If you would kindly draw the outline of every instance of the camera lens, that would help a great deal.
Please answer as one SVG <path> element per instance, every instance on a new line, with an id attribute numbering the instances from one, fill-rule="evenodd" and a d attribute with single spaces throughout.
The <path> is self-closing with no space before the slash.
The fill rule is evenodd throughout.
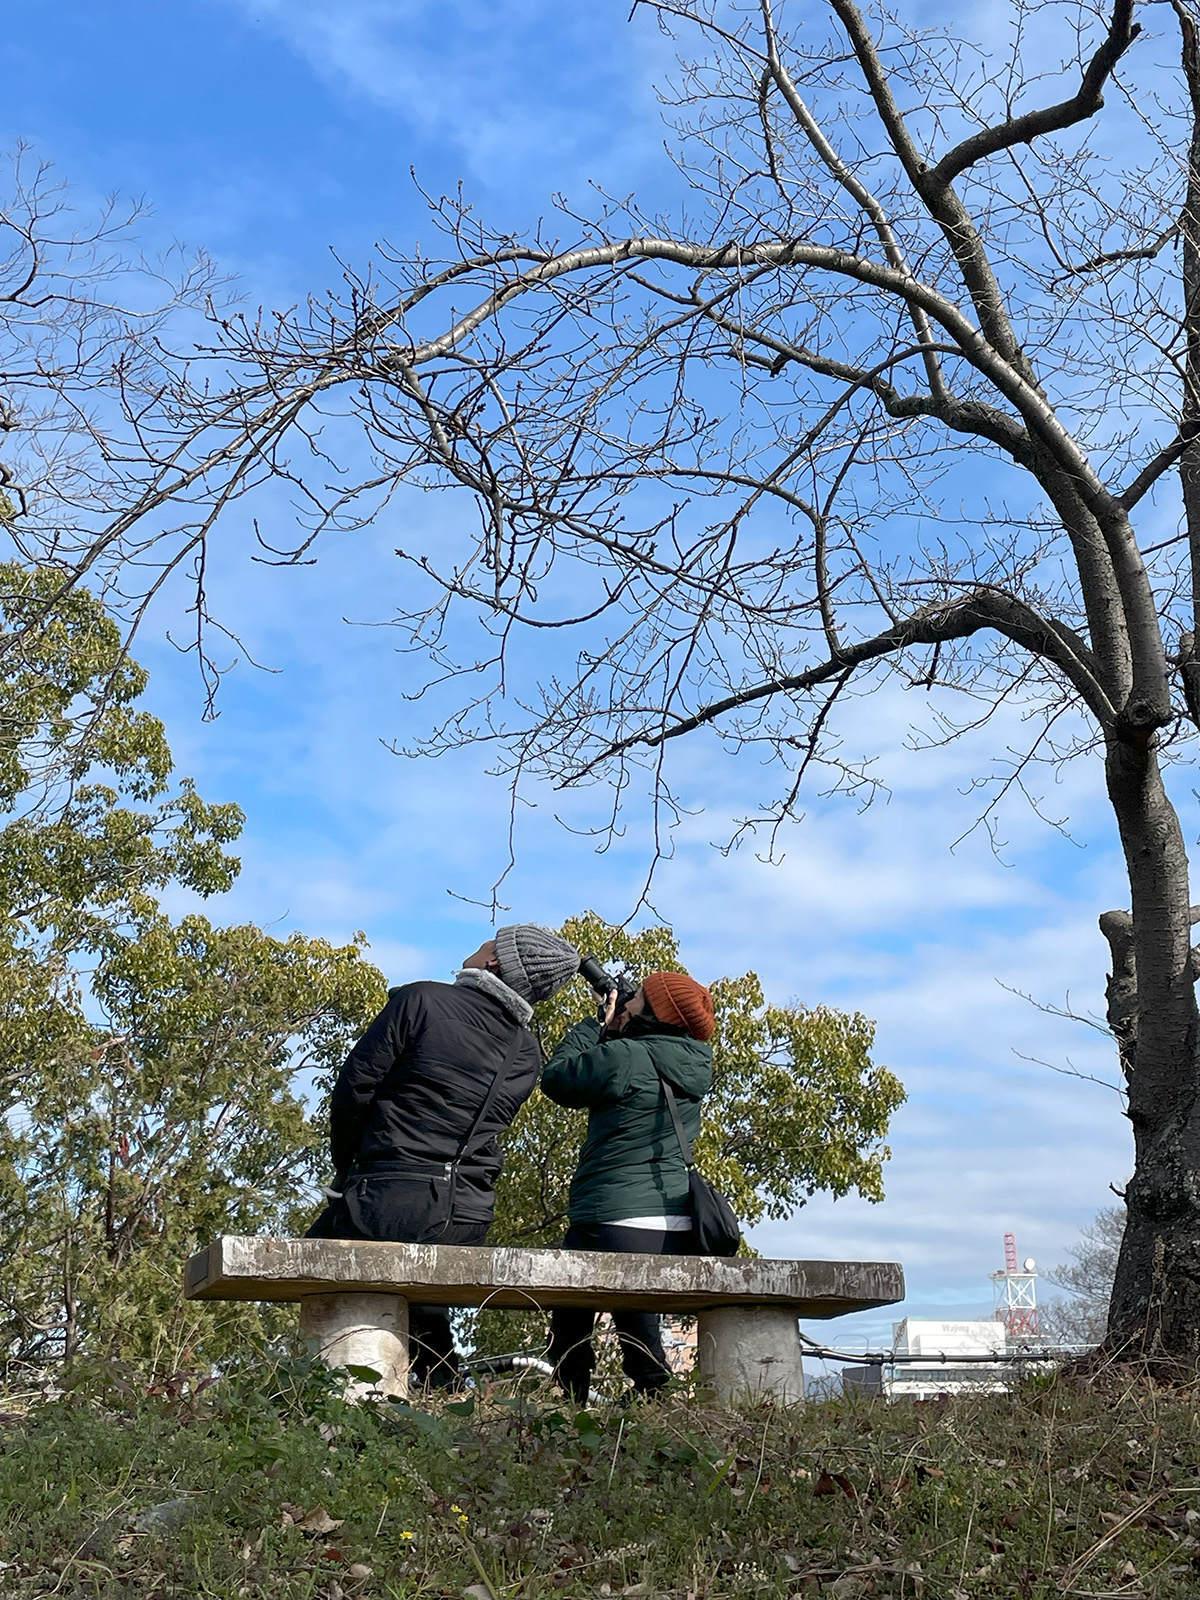
<path id="1" fill-rule="evenodd" d="M 607 994 L 614 986 L 613 980 L 594 956 L 589 956 L 580 961 L 579 972 L 594 991 Z"/>

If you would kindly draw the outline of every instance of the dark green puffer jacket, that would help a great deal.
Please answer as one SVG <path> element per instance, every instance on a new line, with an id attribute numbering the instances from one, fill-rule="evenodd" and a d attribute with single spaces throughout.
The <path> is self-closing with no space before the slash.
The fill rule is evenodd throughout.
<path id="1" fill-rule="evenodd" d="M 701 1099 L 712 1085 L 712 1046 L 639 1017 L 632 1019 L 625 1034 L 600 1042 L 600 1024 L 591 1018 L 571 1028 L 544 1070 L 540 1087 L 556 1104 L 589 1110 L 587 1135 L 570 1189 L 569 1216 L 571 1223 L 602 1222 L 641 1216 L 687 1214 L 690 1208 L 687 1173 L 658 1075 L 660 1070 L 674 1088 L 680 1117 L 690 1140 L 695 1141 L 701 1123 Z"/>

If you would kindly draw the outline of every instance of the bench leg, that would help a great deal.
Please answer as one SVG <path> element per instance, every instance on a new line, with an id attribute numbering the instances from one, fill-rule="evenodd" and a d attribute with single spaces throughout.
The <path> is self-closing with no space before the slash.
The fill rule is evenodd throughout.
<path id="1" fill-rule="evenodd" d="M 308 1296 L 301 1300 L 300 1326 L 303 1334 L 316 1342 L 321 1360 L 329 1367 L 365 1366 L 381 1374 L 377 1383 L 348 1378 L 347 1398 L 358 1399 L 377 1389 L 386 1395 L 407 1396 L 408 1383 L 408 1301 L 397 1295 L 369 1293 L 337 1293 Z"/>
<path id="2" fill-rule="evenodd" d="M 733 1405 L 749 1401 L 788 1405 L 798 1403 L 804 1399 L 802 1356 L 796 1312 L 764 1306 L 727 1306 L 701 1311 L 698 1317 L 697 1368 L 701 1381 L 719 1403 Z"/>

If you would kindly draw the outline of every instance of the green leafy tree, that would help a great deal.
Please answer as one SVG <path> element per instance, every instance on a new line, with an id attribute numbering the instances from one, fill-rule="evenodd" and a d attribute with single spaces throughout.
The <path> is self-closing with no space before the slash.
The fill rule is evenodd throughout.
<path id="1" fill-rule="evenodd" d="M 161 1366 L 182 1363 L 188 1350 L 210 1362 L 278 1330 L 281 1313 L 236 1307 L 218 1312 L 180 1305 L 180 1266 L 191 1248 L 223 1231 L 294 1230 L 312 1206 L 320 1134 L 306 1113 L 313 1073 L 326 1073 L 383 1000 L 385 983 L 355 944 L 339 948 L 298 935 L 278 940 L 253 927 L 217 928 L 198 915 L 173 923 L 159 911 L 157 892 L 170 883 L 208 896 L 231 885 L 239 865 L 227 849 L 242 829 L 238 807 L 206 805 L 186 780 L 176 786 L 162 723 L 135 704 L 147 681 L 100 602 L 79 588 L 63 594 L 58 572 L 0 563 L 0 639 L 19 637 L 20 648 L 0 652 L 0 816 L 0 969 L 0 1354 L 12 1362 L 94 1354 Z M 52 608 L 37 630 L 20 631 L 25 611 Z"/>
<path id="2" fill-rule="evenodd" d="M 854 1190 L 872 1202 L 883 1199 L 882 1168 L 890 1153 L 883 1142 L 891 1116 L 906 1096 L 896 1076 L 870 1059 L 875 1028 L 865 1017 L 821 1007 L 767 1006 L 756 974 L 711 983 L 717 1022 L 714 1038 L 714 1087 L 706 1102 L 696 1158 L 705 1172 L 729 1197 L 744 1223 L 787 1216 L 817 1190 L 841 1196 Z M 535 1092 L 508 1131 L 492 1242 L 536 1244 L 558 1242 L 565 1225 L 568 1186 L 586 1125 L 586 1113 L 567 1111 Z M 624 966 L 636 979 L 653 970 L 683 970 L 674 934 L 663 926 L 631 934 L 590 913 L 564 922 L 561 933 L 610 968 Z M 580 978 L 537 1009 L 536 1025 L 545 1050 L 551 1052 L 568 1028 L 590 1013 L 595 1002 Z"/>
<path id="3" fill-rule="evenodd" d="M 148 676 L 126 653 L 120 630 L 94 596 L 77 587 L 64 593 L 59 570 L 1 562 L 0 578 L 0 815 L 10 819 L 0 830 L 0 935 L 15 947 L 43 954 L 103 946 L 115 930 L 156 912 L 155 893 L 170 882 L 208 896 L 231 886 L 240 863 L 224 848 L 238 838 L 245 818 L 236 804 L 206 805 L 188 779 L 171 789 L 172 760 L 161 721 L 136 705 Z M 31 614 L 42 618 L 36 633 L 26 631 Z"/>
<path id="4" fill-rule="evenodd" d="M 91 980 L 105 1025 L 80 1030 L 24 1091 L 16 1166 L 22 1178 L 20 1207 L 8 1213 L 7 1337 L 10 1350 L 28 1355 L 100 1353 L 174 1371 L 193 1358 L 209 1363 L 257 1346 L 295 1321 L 273 1307 L 200 1307 L 181 1302 L 180 1272 L 187 1255 L 222 1232 L 295 1234 L 311 1219 L 324 1140 L 308 1104 L 312 1075 L 329 1071 L 385 996 L 384 979 L 355 945 L 339 947 L 297 934 L 281 941 L 252 926 L 216 928 L 204 917 L 190 915 L 175 925 L 161 917 L 115 942 Z"/>

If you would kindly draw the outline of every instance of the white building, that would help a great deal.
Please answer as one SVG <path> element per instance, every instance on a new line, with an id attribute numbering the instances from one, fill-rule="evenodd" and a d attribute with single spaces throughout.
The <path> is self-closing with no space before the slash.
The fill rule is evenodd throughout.
<path id="1" fill-rule="evenodd" d="M 883 1395 L 891 1399 L 920 1399 L 972 1389 L 982 1392 L 1003 1392 L 1007 1387 L 1007 1370 L 1003 1363 L 980 1358 L 1003 1355 L 1006 1347 L 1006 1327 L 999 1320 L 957 1321 L 908 1318 L 893 1325 L 893 1360 L 883 1365 L 845 1367 L 841 1370 L 844 1389 Z M 905 1361 L 914 1356 L 925 1358 L 919 1361 Z"/>

